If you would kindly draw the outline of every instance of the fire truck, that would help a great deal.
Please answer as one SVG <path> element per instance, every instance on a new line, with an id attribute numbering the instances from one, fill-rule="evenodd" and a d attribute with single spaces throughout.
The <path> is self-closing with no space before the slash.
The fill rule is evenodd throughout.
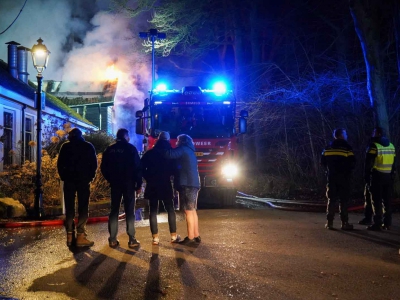
<path id="1" fill-rule="evenodd" d="M 136 112 L 136 134 L 144 135 L 144 150 L 151 149 L 162 131 L 168 131 L 171 137 L 171 145 L 175 148 L 177 137 L 181 134 L 187 134 L 192 138 L 195 146 L 201 185 L 198 205 L 220 207 L 234 206 L 236 198 L 236 184 L 239 174 L 238 135 L 246 132 L 248 112 L 243 109 L 237 116 L 236 107 L 236 102 L 233 92 L 227 89 L 223 83 L 216 83 L 212 89 L 202 89 L 197 86 L 186 86 L 179 90 L 168 90 L 165 85 L 159 85 L 150 93 L 150 97 L 144 101 L 144 106 L 142 110 Z"/>

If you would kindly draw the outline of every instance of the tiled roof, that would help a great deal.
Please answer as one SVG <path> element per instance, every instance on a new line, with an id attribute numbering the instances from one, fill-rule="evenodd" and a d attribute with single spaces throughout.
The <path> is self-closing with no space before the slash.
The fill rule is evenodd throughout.
<path id="1" fill-rule="evenodd" d="M 28 85 L 13 77 L 11 75 L 7 70 L 8 66 L 3 60 L 0 60 L 0 84 L 4 87 L 25 97 L 34 100 L 36 87 L 30 80 Z M 79 120 L 87 124 L 92 125 L 92 123 L 87 120 L 83 118 L 73 110 L 66 105 L 60 100 L 52 95 L 46 93 L 46 106 L 60 112 Z"/>

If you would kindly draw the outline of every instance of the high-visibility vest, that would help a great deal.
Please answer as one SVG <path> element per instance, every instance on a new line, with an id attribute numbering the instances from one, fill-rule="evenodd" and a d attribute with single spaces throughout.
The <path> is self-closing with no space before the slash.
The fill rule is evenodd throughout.
<path id="1" fill-rule="evenodd" d="M 392 164 L 393 166 L 395 156 L 396 156 L 395 152 L 395 148 L 391 142 L 387 147 L 385 147 L 378 143 L 373 143 L 376 145 L 377 149 L 377 155 L 374 162 L 373 169 L 383 173 L 391 173 L 392 169 Z"/>

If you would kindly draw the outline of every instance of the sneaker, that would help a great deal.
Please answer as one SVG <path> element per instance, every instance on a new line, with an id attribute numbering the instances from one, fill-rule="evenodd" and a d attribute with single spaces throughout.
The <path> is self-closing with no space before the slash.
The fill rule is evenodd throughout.
<path id="1" fill-rule="evenodd" d="M 353 225 L 348 223 L 349 222 L 342 222 L 341 227 L 342 230 L 353 230 Z"/>
<path id="2" fill-rule="evenodd" d="M 383 223 L 382 228 L 382 230 L 390 230 L 391 228 L 391 226 L 389 225 L 384 225 Z"/>
<path id="3" fill-rule="evenodd" d="M 325 228 L 330 230 L 334 229 L 333 226 L 333 221 L 327 221 L 326 225 L 325 223 Z"/>
<path id="4" fill-rule="evenodd" d="M 135 238 L 131 238 L 129 242 L 128 243 L 128 247 L 131 248 L 135 248 L 139 246 L 140 246 L 140 242 Z"/>
<path id="5" fill-rule="evenodd" d="M 181 239 L 180 235 L 176 235 L 175 237 L 171 237 L 171 243 L 178 243 L 182 240 Z"/>
<path id="6" fill-rule="evenodd" d="M 190 239 L 187 237 L 186 237 L 181 241 L 178 243 L 181 245 L 191 246 L 197 244 L 195 240 L 196 239 Z"/>
<path id="7" fill-rule="evenodd" d="M 367 227 L 367 230 L 374 231 L 379 231 L 381 230 L 381 226 L 377 225 L 378 224 L 374 224 L 372 225 Z"/>
<path id="8" fill-rule="evenodd" d="M 159 237 L 153 237 L 152 240 L 152 245 L 159 245 Z"/>
<path id="9" fill-rule="evenodd" d="M 365 217 L 359 221 L 358 224 L 363 225 L 372 225 L 372 220 L 371 218 L 367 218 Z"/>
<path id="10" fill-rule="evenodd" d="M 118 240 L 114 240 L 116 241 L 109 241 L 109 247 L 113 248 L 117 248 L 119 245 L 120 244 Z"/>
<path id="11" fill-rule="evenodd" d="M 197 237 L 196 237 L 193 239 L 197 242 L 195 243 L 201 243 L 201 237 L 199 236 Z"/>

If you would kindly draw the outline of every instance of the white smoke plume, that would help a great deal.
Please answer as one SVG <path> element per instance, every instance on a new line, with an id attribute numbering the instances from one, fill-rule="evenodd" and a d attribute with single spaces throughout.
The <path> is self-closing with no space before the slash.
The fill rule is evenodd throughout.
<path id="1" fill-rule="evenodd" d="M 31 48 L 39 37 L 43 38 L 44 43 L 51 52 L 48 68 L 43 73 L 45 80 L 82 82 L 82 85 L 75 85 L 75 91 L 89 92 L 87 82 L 95 82 L 104 81 L 107 67 L 114 65 L 119 74 L 117 93 L 115 101 L 116 127 L 124 127 L 130 130 L 133 144 L 136 138 L 133 133 L 135 121 L 134 112 L 142 107 L 144 99 L 151 84 L 151 59 L 150 55 L 143 54 L 140 41 L 137 37 L 139 31 L 145 31 L 149 28 L 145 21 L 128 19 L 120 15 L 107 12 L 109 1 L 89 0 L 82 1 L 78 0 L 27 0 L 26 6 L 14 24 L 4 34 L 0 35 L 0 59 L 7 61 L 7 49 L 6 42 L 15 41 L 26 47 Z M 7 28 L 18 14 L 25 0 L 0 0 L 0 7 L 0 32 Z M 28 72 L 30 73 L 30 80 L 35 81 L 34 77 L 36 73 L 29 58 Z"/>

